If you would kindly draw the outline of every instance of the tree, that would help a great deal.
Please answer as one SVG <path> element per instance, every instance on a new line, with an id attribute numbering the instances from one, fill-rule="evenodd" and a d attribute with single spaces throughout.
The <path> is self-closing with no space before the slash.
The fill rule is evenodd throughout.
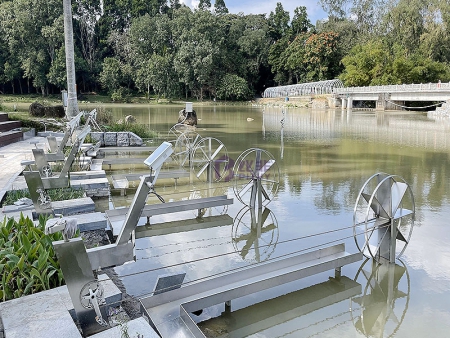
<path id="1" fill-rule="evenodd" d="M 289 28 L 289 23 L 290 19 L 289 12 L 284 10 L 282 3 L 278 2 L 275 9 L 275 12 L 271 12 L 268 19 L 269 25 L 269 33 L 273 40 L 276 41 L 284 37 Z"/>
<path id="2" fill-rule="evenodd" d="M 217 97 L 220 99 L 240 100 L 244 100 L 248 98 L 250 93 L 247 83 L 244 79 L 236 75 L 232 74 L 226 74 L 221 80 L 219 85 L 217 89 Z"/>
<path id="3" fill-rule="evenodd" d="M 209 0 L 200 0 L 198 5 L 198 9 L 203 10 L 210 10 L 211 6 L 211 1 Z"/>
<path id="4" fill-rule="evenodd" d="M 308 81 L 321 81 L 335 78 L 340 72 L 339 59 L 336 57 L 338 53 L 338 43 L 339 37 L 337 33 L 333 32 L 323 32 L 325 33 L 313 34 L 305 41 L 305 57 L 304 61 L 306 65 L 307 73 L 306 77 Z"/>
<path id="5" fill-rule="evenodd" d="M 314 27 L 311 23 L 308 17 L 305 6 L 295 7 L 294 13 L 291 24 L 291 30 L 292 34 L 294 37 L 302 33 L 304 33 L 312 30 Z"/>
<path id="6" fill-rule="evenodd" d="M 397 43 L 404 47 L 407 53 L 413 54 L 420 44 L 420 39 L 424 31 L 424 18 L 423 14 L 427 11 L 428 6 L 428 2 L 424 0 L 399 0 L 388 12 L 383 23 L 383 28 L 391 46 Z"/>
<path id="7" fill-rule="evenodd" d="M 217 15 L 221 15 L 226 14 L 229 12 L 228 9 L 225 4 L 224 0 L 216 0 L 214 4 L 214 11 Z"/>
<path id="8" fill-rule="evenodd" d="M 280 39 L 270 46 L 268 57 L 268 63 L 270 64 L 272 73 L 274 74 L 274 80 L 277 85 L 283 85 L 287 84 L 291 82 L 291 78 L 288 70 L 286 66 L 286 55 L 285 51 L 289 45 L 289 41 L 287 37 Z"/>
<path id="9" fill-rule="evenodd" d="M 346 17 L 348 0 L 318 0 L 321 5 L 324 11 L 328 14 L 329 18 L 334 19 L 342 19 Z"/>
<path id="10" fill-rule="evenodd" d="M 105 58 L 103 65 L 103 69 L 100 75 L 100 80 L 103 87 L 108 90 L 109 94 L 120 88 L 122 80 L 122 76 L 121 72 L 122 64 L 118 59 L 114 58 Z"/>
<path id="11" fill-rule="evenodd" d="M 147 91 L 148 96 L 151 86 L 158 97 L 163 96 L 167 98 L 172 97 L 178 94 L 178 83 L 176 80 L 176 75 L 173 69 L 173 61 L 171 55 L 162 56 L 154 53 L 147 61 L 145 65 L 138 70 L 136 83 L 138 87 L 140 87 L 141 91 Z"/>
<path id="12" fill-rule="evenodd" d="M 76 21 L 75 31 L 79 48 L 87 66 L 87 76 L 90 82 L 83 81 L 83 86 L 85 90 L 87 86 L 95 86 L 94 77 L 98 74 L 101 64 L 99 60 L 100 53 L 98 41 L 98 18 L 102 15 L 101 5 L 99 0 L 81 0 L 76 3 L 78 4 L 74 18 Z"/>
<path id="13" fill-rule="evenodd" d="M 389 50 L 383 42 L 376 40 L 372 40 L 367 43 L 358 45 L 354 47 L 349 55 L 342 59 L 345 68 L 340 77 L 346 86 L 361 86 L 412 83 L 420 83 L 435 82 L 441 80 L 446 82 L 449 78 L 449 68 L 447 64 L 442 62 L 437 62 L 423 56 L 418 53 L 412 55 L 406 52 L 405 48 L 399 44 L 393 46 L 392 50 Z"/>

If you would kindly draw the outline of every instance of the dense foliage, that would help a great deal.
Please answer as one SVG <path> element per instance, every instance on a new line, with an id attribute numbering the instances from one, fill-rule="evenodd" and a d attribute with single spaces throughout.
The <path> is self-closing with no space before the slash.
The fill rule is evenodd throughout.
<path id="1" fill-rule="evenodd" d="M 52 241 L 61 240 L 63 235 L 59 232 L 51 235 L 44 235 L 45 222 L 46 220 L 42 215 L 37 226 L 28 217 L 26 218 L 22 215 L 17 222 L 12 218 L 3 220 L 0 224 L 0 273 L 2 277 L 0 291 L 0 301 L 4 301 L 60 286 L 64 284 L 63 276 L 52 245 Z"/>
<path id="2" fill-rule="evenodd" d="M 106 91 L 115 101 L 125 101 L 129 95 L 139 93 L 169 98 L 193 97 L 241 100 L 260 93 L 269 86 L 324 80 L 339 77 L 348 85 L 388 84 L 448 81 L 450 54 L 450 5 L 445 1 L 406 0 L 390 1 L 368 0 L 319 0 L 329 18 L 311 24 L 304 6 L 297 7 L 291 17 L 280 2 L 269 15 L 230 14 L 224 1 L 201 0 L 195 11 L 175 0 L 72 0 L 74 25 L 75 57 L 78 91 L 83 92 Z M 0 0 L 0 88 L 3 93 L 59 93 L 66 83 L 62 2 L 53 0 Z"/>

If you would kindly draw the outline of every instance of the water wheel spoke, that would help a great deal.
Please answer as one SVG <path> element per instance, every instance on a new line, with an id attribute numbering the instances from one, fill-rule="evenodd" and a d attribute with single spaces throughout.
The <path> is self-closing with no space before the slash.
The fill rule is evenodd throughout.
<path id="1" fill-rule="evenodd" d="M 261 191 L 266 200 L 270 200 L 270 196 L 269 195 L 266 191 L 262 185 L 261 186 Z"/>
<path id="2" fill-rule="evenodd" d="M 249 182 L 238 191 L 238 195 L 242 197 L 246 193 L 253 187 L 253 180 L 250 180 Z"/>

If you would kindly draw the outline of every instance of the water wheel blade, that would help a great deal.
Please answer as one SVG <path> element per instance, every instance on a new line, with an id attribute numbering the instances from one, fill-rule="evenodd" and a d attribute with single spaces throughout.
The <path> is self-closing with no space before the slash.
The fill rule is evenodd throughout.
<path id="1" fill-rule="evenodd" d="M 201 174 L 205 171 L 210 164 L 208 161 L 199 171 L 196 176 L 198 178 L 199 178 Z"/>
<path id="2" fill-rule="evenodd" d="M 391 191 L 392 215 L 395 215 L 397 210 L 399 206 L 402 201 L 408 186 L 406 183 L 398 182 L 394 182 L 392 185 Z"/>
<path id="3" fill-rule="evenodd" d="M 217 149 L 212 155 L 210 159 L 211 160 L 213 160 L 221 150 L 222 149 L 224 145 L 222 144 L 220 144 L 220 145 Z"/>
<path id="4" fill-rule="evenodd" d="M 388 214 L 381 204 L 375 196 L 369 195 L 365 193 L 362 193 L 363 198 L 365 199 L 368 204 L 371 199 L 372 199 L 371 205 L 370 206 L 374 213 L 384 218 L 390 218 Z"/>
<path id="5" fill-rule="evenodd" d="M 408 209 L 406 209 L 400 208 L 402 209 L 397 209 L 397 210 L 394 216 L 394 220 L 396 220 L 409 215 L 413 214 L 413 211 Z"/>
<path id="6" fill-rule="evenodd" d="M 261 178 L 272 166 L 275 162 L 275 160 L 269 160 L 260 168 L 256 175 L 259 178 Z"/>
<path id="7" fill-rule="evenodd" d="M 399 229 L 397 232 L 396 239 L 399 240 L 404 241 L 402 242 L 407 242 L 407 240 L 406 239 L 400 231 Z"/>
<path id="8" fill-rule="evenodd" d="M 270 209 L 266 208 L 265 208 L 262 214 L 261 220 L 261 224 L 264 224 L 267 219 L 267 218 L 270 213 Z"/>

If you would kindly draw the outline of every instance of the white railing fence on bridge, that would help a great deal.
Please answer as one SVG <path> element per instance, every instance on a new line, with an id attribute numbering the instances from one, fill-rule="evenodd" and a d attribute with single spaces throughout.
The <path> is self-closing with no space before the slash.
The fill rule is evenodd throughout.
<path id="1" fill-rule="evenodd" d="M 433 91 L 450 90 L 450 82 L 443 83 L 439 82 L 437 83 L 415 84 L 406 84 L 390 85 L 374 86 L 354 87 L 350 87 L 334 88 L 333 92 L 334 94 L 353 93 L 361 93 L 376 92 L 380 93 L 383 92 L 389 93 L 394 92 L 404 92 L 427 91 Z"/>
<path id="2" fill-rule="evenodd" d="M 335 88 L 343 87 L 342 81 L 338 79 L 332 79 L 334 80 L 329 80 L 314 82 L 296 84 L 284 86 L 270 87 L 265 90 L 263 94 L 263 98 L 293 97 L 298 96 L 313 95 L 332 94 Z"/>
<path id="3" fill-rule="evenodd" d="M 306 83 L 304 83 L 284 86 L 270 87 L 265 90 L 263 94 L 264 98 L 292 97 L 314 95 L 332 94 L 361 93 L 382 93 L 403 92 L 450 91 L 450 82 L 441 83 L 405 84 L 373 86 L 355 87 L 344 87 L 342 82 L 338 79 Z"/>

